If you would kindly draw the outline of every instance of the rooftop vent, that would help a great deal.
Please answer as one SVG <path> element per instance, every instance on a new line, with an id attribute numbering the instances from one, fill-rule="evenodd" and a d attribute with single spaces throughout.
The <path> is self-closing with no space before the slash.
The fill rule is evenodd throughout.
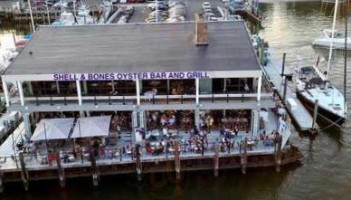
<path id="1" fill-rule="evenodd" d="M 195 26 L 195 45 L 198 46 L 206 46 L 209 44 L 208 35 L 208 26 L 207 22 L 202 14 L 196 13 L 195 16 L 195 21 L 196 19 Z"/>

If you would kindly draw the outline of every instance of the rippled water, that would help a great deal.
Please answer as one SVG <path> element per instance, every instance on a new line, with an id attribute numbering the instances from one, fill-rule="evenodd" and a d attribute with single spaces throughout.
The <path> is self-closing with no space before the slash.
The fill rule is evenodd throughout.
<path id="1" fill-rule="evenodd" d="M 0 195 L 1 199 L 105 199 L 226 199 L 339 199 L 351 199 L 350 193 L 351 189 L 351 128 L 345 127 L 341 132 L 334 130 L 319 133 L 314 140 L 300 136 L 295 132 L 292 137 L 292 142 L 299 147 L 305 156 L 302 165 L 285 168 L 278 174 L 273 169 L 255 170 L 248 170 L 247 175 L 242 175 L 239 170 L 221 171 L 219 178 L 214 178 L 211 172 L 183 173 L 182 181 L 176 182 L 173 174 L 146 175 L 142 182 L 138 184 L 135 175 L 103 177 L 99 188 L 93 190 L 91 178 L 83 179 L 68 180 L 66 190 L 59 189 L 58 181 L 30 182 L 30 192 L 24 194 L 22 184 L 5 185 L 5 194 Z M 278 2 L 260 5 L 264 16 L 263 29 L 259 33 L 269 44 L 273 53 L 280 56 L 285 52 L 287 53 L 287 66 L 293 68 L 301 61 L 305 64 L 313 64 L 315 54 L 325 56 L 328 52 L 321 50 L 315 51 L 311 46 L 312 40 L 321 35 L 321 29 L 331 28 L 332 17 L 330 15 L 331 9 L 325 14 L 320 11 L 321 6 L 320 2 L 303 2 L 291 3 Z M 334 84 L 342 90 L 343 84 L 343 63 L 342 52 L 337 52 L 334 56 L 331 79 Z M 342 30 L 343 19 L 339 19 L 338 26 Z M 348 77 L 351 77 L 351 69 L 349 69 Z M 351 63 L 351 56 L 348 57 L 349 63 Z M 348 85 L 351 91 L 351 80 Z M 351 92 L 347 96 L 351 100 Z M 351 18 L 349 26 L 351 29 Z M 322 65 L 326 65 L 325 60 Z"/>

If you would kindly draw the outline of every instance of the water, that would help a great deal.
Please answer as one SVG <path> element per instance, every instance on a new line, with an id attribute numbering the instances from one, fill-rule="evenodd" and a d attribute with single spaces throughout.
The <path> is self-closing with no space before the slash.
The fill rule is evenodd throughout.
<path id="1" fill-rule="evenodd" d="M 170 173 L 145 175 L 141 183 L 136 182 L 136 175 L 126 175 L 103 177 L 100 186 L 94 190 L 91 178 L 68 180 L 66 189 L 60 189 L 58 181 L 30 182 L 30 192 L 24 193 L 22 184 L 13 184 L 5 185 L 5 194 L 0 195 L 1 199 L 51 199 L 55 200 L 82 199 L 208 199 L 315 199 L 350 199 L 351 181 L 351 129 L 347 122 L 341 132 L 330 130 L 319 133 L 313 141 L 294 132 L 291 141 L 298 146 L 305 156 L 302 165 L 284 168 L 279 174 L 272 169 L 264 169 L 248 170 L 247 175 L 242 175 L 240 170 L 220 171 L 218 178 L 214 178 L 212 172 L 200 172 L 184 173 L 180 182 L 175 181 L 175 175 Z M 315 51 L 311 46 L 312 40 L 321 35 L 321 29 L 331 28 L 332 17 L 330 15 L 330 8 L 326 15 L 320 12 L 321 4 L 317 2 L 279 2 L 261 5 L 264 18 L 263 26 L 266 28 L 259 33 L 269 44 L 273 53 L 277 55 L 287 54 L 287 67 L 294 68 L 300 62 L 311 65 L 315 59 L 315 55 L 327 56 L 328 52 L 321 50 Z M 342 52 L 337 52 L 334 56 L 331 80 L 339 89 L 343 89 L 343 63 Z M 342 29 L 343 19 L 339 19 L 337 27 Z M 326 62 L 322 61 L 322 67 L 326 67 Z M 347 85 L 351 91 L 351 80 Z M 347 76 L 351 78 L 351 68 Z M 346 96 L 351 100 L 351 92 Z M 350 55 L 347 62 L 351 63 Z M 349 21 L 351 29 L 351 17 Z"/>

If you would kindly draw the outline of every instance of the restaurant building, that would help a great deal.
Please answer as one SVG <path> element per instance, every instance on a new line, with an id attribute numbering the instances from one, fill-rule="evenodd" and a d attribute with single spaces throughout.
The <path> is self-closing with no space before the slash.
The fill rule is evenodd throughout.
<path id="1" fill-rule="evenodd" d="M 52 179 L 58 178 L 63 186 L 66 177 L 92 176 L 96 186 L 100 175 L 137 172 L 139 178 L 142 173 L 175 171 L 178 179 L 181 171 L 205 170 L 214 169 L 216 175 L 219 169 L 241 168 L 246 174 L 246 167 L 263 167 L 283 165 L 297 161 L 301 156 L 298 150 L 294 147 L 284 149 L 290 135 L 290 125 L 287 116 L 278 115 L 275 109 L 277 101 L 273 98 L 273 91 L 264 78 L 246 27 L 243 21 L 207 22 L 198 17 L 196 22 L 152 24 L 99 25 L 63 27 L 42 26 L 2 76 L 3 89 L 8 110 L 22 113 L 23 121 L 17 130 L 0 147 L 0 159 L 4 160 L 0 166 L 0 183 L 8 181 L 23 181 L 27 190 L 29 180 Z M 140 130 L 150 133 L 151 137 L 140 142 Z M 14 148 L 22 140 L 22 134 L 28 141 L 21 150 Z M 175 134 L 161 133 L 164 129 L 176 130 Z M 101 143 L 90 144 L 94 137 L 101 139 Z M 196 133 L 196 129 L 207 129 L 205 134 Z M 111 140 L 112 133 L 116 133 L 120 136 L 115 138 L 117 142 Z M 54 149 L 48 142 L 49 137 L 56 144 Z M 30 150 L 33 144 L 39 147 L 35 150 Z M 41 151 L 39 156 L 33 156 L 36 151 Z M 219 132 L 225 128 L 226 136 Z M 88 137 L 88 145 L 83 145 Z"/>
<path id="2" fill-rule="evenodd" d="M 190 22 L 171 24 L 139 24 L 61 27 L 40 27 L 35 36 L 9 67 L 2 77 L 3 87 L 7 106 L 10 111 L 19 111 L 23 113 L 27 136 L 32 133 L 30 124 L 34 124 L 40 117 L 39 113 L 59 113 L 76 112 L 83 116 L 89 116 L 93 113 L 100 112 L 125 112 L 130 124 L 125 126 L 131 129 L 138 127 L 148 128 L 147 116 L 154 111 L 189 111 L 193 125 L 199 127 L 201 114 L 212 112 L 217 113 L 214 124 L 219 126 L 221 118 L 232 111 L 234 116 L 244 112 L 249 121 L 246 129 L 256 135 L 260 109 L 274 107 L 271 90 L 262 89 L 262 72 L 253 48 L 244 21 L 220 22 L 206 22 L 199 20 L 195 22 Z"/>

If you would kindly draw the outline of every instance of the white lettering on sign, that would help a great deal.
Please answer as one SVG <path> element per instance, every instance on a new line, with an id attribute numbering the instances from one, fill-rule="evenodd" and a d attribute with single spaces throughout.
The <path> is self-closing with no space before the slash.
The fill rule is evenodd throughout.
<path id="1" fill-rule="evenodd" d="M 73 81 L 78 80 L 97 81 L 120 80 L 134 80 L 139 79 L 139 80 L 172 79 L 193 79 L 197 78 L 202 79 L 210 78 L 207 72 L 192 71 L 194 72 L 152 72 L 130 73 L 86 73 L 76 74 L 72 73 L 53 74 L 53 81 Z"/>

